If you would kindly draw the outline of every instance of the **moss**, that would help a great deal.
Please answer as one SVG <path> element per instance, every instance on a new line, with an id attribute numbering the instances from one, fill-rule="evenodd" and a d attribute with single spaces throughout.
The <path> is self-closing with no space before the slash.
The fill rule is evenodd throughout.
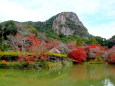
<path id="1" fill-rule="evenodd" d="M 66 58 L 68 56 L 65 54 L 63 54 L 51 53 L 50 52 L 47 54 L 58 57 Z"/>
<path id="2" fill-rule="evenodd" d="M 20 55 L 35 55 L 37 53 L 29 52 L 22 52 L 16 51 L 12 51 L 2 52 L 1 50 L 0 55 L 0 56 L 7 55 L 17 56 Z M 68 56 L 66 54 L 62 54 L 52 53 L 49 52 L 46 54 L 51 55 L 59 57 L 62 57 L 66 58 Z M 38 54 L 39 56 L 39 53 Z"/>
<path id="3" fill-rule="evenodd" d="M 26 52 L 14 51 L 8 51 L 2 52 L 1 50 L 0 55 L 0 56 L 7 55 L 17 56 L 20 55 L 34 55 L 35 53 L 30 52 Z"/>

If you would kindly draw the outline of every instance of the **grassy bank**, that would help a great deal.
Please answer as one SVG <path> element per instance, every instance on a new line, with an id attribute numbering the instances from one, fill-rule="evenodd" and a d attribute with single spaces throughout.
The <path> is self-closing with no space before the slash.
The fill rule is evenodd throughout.
<path id="1" fill-rule="evenodd" d="M 41 62 L 29 62 L 31 63 L 25 62 L 8 62 L 4 64 L 3 62 L 0 62 L 0 68 L 11 69 L 34 69 L 39 70 L 46 69 L 50 70 L 55 69 L 61 69 L 63 67 L 67 67 L 72 66 L 72 62 L 70 61 L 65 61 L 53 62 L 43 61 Z"/>
<path id="2" fill-rule="evenodd" d="M 39 53 L 28 52 L 24 52 L 14 51 L 9 51 L 1 52 L 0 50 L 0 56 L 7 55 L 17 56 L 20 55 L 39 55 Z M 55 56 L 60 57 L 62 57 L 66 58 L 68 56 L 65 54 L 60 54 L 47 52 L 46 54 Z"/>

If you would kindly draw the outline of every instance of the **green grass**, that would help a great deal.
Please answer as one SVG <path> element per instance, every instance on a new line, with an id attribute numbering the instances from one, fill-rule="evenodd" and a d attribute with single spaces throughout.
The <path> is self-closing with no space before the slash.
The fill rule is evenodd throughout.
<path id="1" fill-rule="evenodd" d="M 36 55 L 36 53 L 30 52 L 25 52 L 13 51 L 9 51 L 1 52 L 0 50 L 0 56 L 7 55 L 17 56 L 20 55 Z M 52 56 L 62 57 L 66 58 L 68 56 L 65 54 L 60 54 L 47 52 L 48 55 L 54 55 Z M 37 53 L 38 55 L 40 54 L 38 53 Z"/>
<path id="2" fill-rule="evenodd" d="M 48 53 L 49 55 L 53 55 L 54 56 L 66 58 L 68 56 L 66 54 L 62 54 L 52 53 Z"/>
<path id="3" fill-rule="evenodd" d="M 6 51 L 4 52 L 0 51 L 0 56 L 7 55 L 17 56 L 20 55 L 34 55 L 35 53 L 30 52 L 26 52 L 14 51 Z"/>

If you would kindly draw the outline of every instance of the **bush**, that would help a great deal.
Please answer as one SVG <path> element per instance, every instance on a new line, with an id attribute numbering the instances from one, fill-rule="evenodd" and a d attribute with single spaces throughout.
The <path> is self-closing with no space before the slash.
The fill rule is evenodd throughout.
<path id="1" fill-rule="evenodd" d="M 105 60 L 109 63 L 115 63 L 115 46 L 112 47 L 112 48 L 107 51 L 106 52 L 103 56 Z"/>
<path id="2" fill-rule="evenodd" d="M 72 51 L 68 52 L 68 56 L 74 60 L 78 63 L 85 61 L 87 57 L 86 54 L 85 50 L 83 48 L 75 46 L 73 46 L 72 45 L 71 50 Z"/>
<path id="3" fill-rule="evenodd" d="M 6 64 L 5 64 L 2 62 L 0 62 L 0 68 L 7 68 L 20 69 L 40 69 L 40 67 L 39 63 L 34 63 L 36 62 L 31 63 L 25 62 L 9 62 Z"/>
<path id="4" fill-rule="evenodd" d="M 102 57 L 103 52 L 104 54 L 104 49 L 102 49 L 102 47 L 98 45 L 90 45 L 85 48 L 86 52 L 87 55 L 89 59 L 93 58 L 93 59 L 101 56 Z"/>

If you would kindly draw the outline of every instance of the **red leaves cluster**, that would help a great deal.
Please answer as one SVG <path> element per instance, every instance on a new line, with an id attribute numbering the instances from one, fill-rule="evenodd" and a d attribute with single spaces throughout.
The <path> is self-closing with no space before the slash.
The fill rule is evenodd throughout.
<path id="1" fill-rule="evenodd" d="M 88 58 L 95 58 L 101 56 L 104 52 L 104 50 L 105 48 L 99 45 L 90 45 L 85 48 Z"/>
<path id="2" fill-rule="evenodd" d="M 31 62 L 35 61 L 35 57 L 34 56 L 30 57 L 32 56 L 28 57 L 30 56 L 18 56 L 18 57 L 17 61 L 22 62 L 22 61 Z"/>
<path id="3" fill-rule="evenodd" d="M 37 44 L 41 44 L 40 40 L 38 38 L 37 39 L 35 34 L 34 34 L 30 35 L 29 34 L 28 41 L 31 41 L 35 47 Z"/>
<path id="4" fill-rule="evenodd" d="M 38 57 L 40 57 L 41 60 L 46 60 L 48 59 L 48 55 L 45 54 L 45 52 L 51 50 L 49 49 L 55 48 L 59 50 L 61 50 L 60 46 L 58 46 L 62 43 L 60 41 L 56 40 L 48 39 L 47 41 L 43 42 L 41 42 L 38 38 L 37 39 L 35 34 L 30 35 L 27 37 L 24 36 L 19 34 L 17 34 L 13 37 L 12 42 L 13 40 L 12 45 L 12 46 L 11 46 L 13 50 L 17 50 L 15 49 L 22 51 L 27 50 L 28 52 L 41 53 Z M 72 43 L 65 44 L 63 45 L 67 46 L 68 50 L 70 50 L 67 55 L 77 62 L 77 63 L 82 62 L 86 60 L 86 58 L 94 58 L 101 57 L 103 56 L 106 60 L 108 62 L 114 62 L 115 64 L 115 46 L 112 47 L 114 48 L 108 49 L 107 47 L 98 45 L 94 45 L 84 46 L 86 48 L 82 48 L 74 45 L 76 44 L 74 43 L 70 42 Z M 27 56 L 22 57 L 20 55 L 18 61 L 25 61 L 29 62 L 37 60 L 33 57 L 35 56 L 31 57 Z M 13 44 L 14 45 L 16 46 L 14 48 Z M 102 54 L 106 53 L 105 54 L 105 55 Z"/>
<path id="5" fill-rule="evenodd" d="M 45 42 L 44 46 L 49 50 L 53 48 L 59 49 L 58 45 L 60 44 L 60 41 L 56 40 L 47 40 L 47 42 Z"/>
<path id="6" fill-rule="evenodd" d="M 87 45 L 86 50 L 90 50 L 90 49 L 99 47 L 99 45 L 92 45 L 94 44 L 88 46 Z"/>
<path id="7" fill-rule="evenodd" d="M 17 50 L 15 49 L 22 51 L 27 50 L 31 50 L 35 48 L 40 44 L 41 44 L 41 42 L 37 37 L 36 39 L 36 34 L 32 34 L 27 37 L 24 36 L 18 33 L 12 38 L 12 44 L 14 44 L 10 47 L 14 50 Z"/>
<path id="8" fill-rule="evenodd" d="M 39 44 L 40 46 L 41 42 L 38 38 L 37 39 L 35 34 L 34 34 L 32 35 L 31 35 L 27 38 L 27 42 L 28 41 L 31 43 L 29 47 L 28 45 L 28 49 L 35 52 L 39 49 Z M 38 49 L 37 50 L 37 48 L 38 48 Z"/>
<path id="9" fill-rule="evenodd" d="M 38 56 L 42 59 L 40 60 L 47 60 L 49 55 L 47 54 L 42 53 Z"/>
<path id="10" fill-rule="evenodd" d="M 68 56 L 74 60 L 78 63 L 85 61 L 87 57 L 84 49 L 80 47 L 76 46 L 72 46 L 70 50 L 72 51 L 68 52 Z"/>
<path id="11" fill-rule="evenodd" d="M 114 46 L 106 52 L 104 57 L 105 57 L 107 62 L 110 63 L 115 63 L 115 46 Z"/>

